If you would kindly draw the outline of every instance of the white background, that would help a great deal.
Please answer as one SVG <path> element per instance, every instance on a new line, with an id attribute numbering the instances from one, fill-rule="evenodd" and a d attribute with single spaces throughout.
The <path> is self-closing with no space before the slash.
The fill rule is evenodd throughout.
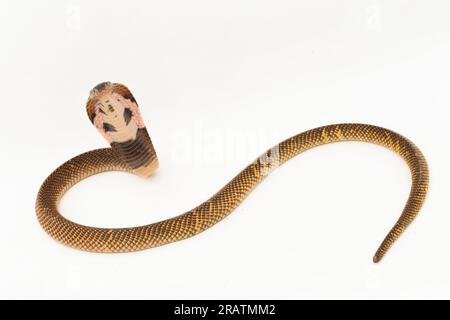
<path id="1" fill-rule="evenodd" d="M 1 159 L 0 298 L 237 298 L 450 298 L 449 134 L 450 76 L 450 4 L 446 1 L 197 1 L 9 1 L 1 3 L 0 17 Z M 90 88 L 105 80 L 126 84 L 134 92 L 162 163 L 157 175 L 148 180 L 122 173 L 106 173 L 79 183 L 62 199 L 61 210 L 66 217 L 83 224 L 114 227 L 146 224 L 179 214 L 207 199 L 264 150 L 289 136 L 317 126 L 341 122 L 361 122 L 385 126 L 407 136 L 421 148 L 430 163 L 431 177 L 429 196 L 420 215 L 378 266 L 371 259 L 378 245 L 398 217 L 407 198 L 411 182 L 406 164 L 396 154 L 377 146 L 360 143 L 342 143 L 314 149 L 290 161 L 265 180 L 234 213 L 213 228 L 189 240 L 142 252 L 125 254 L 92 254 L 65 247 L 47 236 L 35 218 L 34 201 L 41 183 L 52 170 L 76 154 L 107 145 L 87 119 L 84 107 Z"/>

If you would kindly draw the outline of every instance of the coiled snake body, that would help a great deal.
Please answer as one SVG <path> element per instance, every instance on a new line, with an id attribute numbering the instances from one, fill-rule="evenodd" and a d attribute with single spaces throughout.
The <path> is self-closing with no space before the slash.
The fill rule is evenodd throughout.
<path id="1" fill-rule="evenodd" d="M 176 217 L 148 225 L 128 228 L 99 228 L 80 225 L 65 218 L 58 212 L 58 203 L 66 191 L 80 181 L 90 176 L 107 171 L 125 171 L 148 177 L 158 168 L 158 161 L 135 99 L 125 86 L 107 82 L 99 85 L 92 90 L 87 105 L 88 114 L 91 120 L 111 145 L 111 148 L 93 150 L 73 158 L 54 171 L 44 182 L 37 196 L 36 209 L 38 220 L 46 232 L 57 240 L 69 246 L 84 250 L 98 252 L 130 252 L 158 246 L 191 237 L 209 228 L 230 214 L 263 179 L 275 168 L 295 156 L 311 148 L 325 144 L 342 141 L 361 141 L 379 144 L 392 150 L 398 154 L 407 162 L 412 174 L 412 185 L 409 198 L 400 217 L 383 241 L 373 258 L 373 262 L 379 262 L 394 242 L 416 217 L 425 199 L 428 186 L 428 170 L 426 161 L 422 153 L 411 141 L 397 133 L 380 127 L 363 124 L 342 124 L 330 125 L 310 130 L 289 138 L 270 149 L 243 170 L 220 190 L 209 199 L 193 209 Z"/>

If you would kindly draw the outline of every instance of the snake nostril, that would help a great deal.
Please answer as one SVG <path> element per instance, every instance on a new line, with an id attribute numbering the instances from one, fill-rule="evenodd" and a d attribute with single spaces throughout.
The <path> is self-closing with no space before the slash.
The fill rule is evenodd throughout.
<path id="1" fill-rule="evenodd" d="M 112 105 L 108 105 L 108 108 L 110 112 L 114 112 L 115 110 L 113 106 Z"/>

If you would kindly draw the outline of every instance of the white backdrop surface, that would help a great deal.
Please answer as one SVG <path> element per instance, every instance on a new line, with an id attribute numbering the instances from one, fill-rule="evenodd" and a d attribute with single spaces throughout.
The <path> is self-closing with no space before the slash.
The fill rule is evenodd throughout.
<path id="1" fill-rule="evenodd" d="M 147 298 L 151 299 L 242 298 L 450 298 L 450 176 L 449 161 L 450 5 L 447 1 L 174 1 L 8 1 L 3 1 L 0 12 L 0 66 L 2 155 L 0 159 L 1 224 L 0 241 L 0 298 Z M 105 80 L 127 84 L 138 101 L 160 158 L 161 168 L 149 181 L 123 173 L 107 173 L 87 179 L 74 187 L 60 203 L 64 216 L 83 224 L 114 227 L 145 224 L 180 214 L 208 198 L 264 150 L 289 136 L 317 126 L 341 122 L 361 122 L 384 126 L 407 136 L 421 148 L 430 163 L 431 177 L 429 196 L 420 215 L 379 265 L 370 261 L 378 245 L 398 217 L 407 198 L 411 182 L 406 164 L 396 154 L 377 146 L 359 143 L 342 143 L 318 148 L 295 158 L 269 176 L 232 215 L 208 231 L 186 241 L 136 253 L 107 255 L 82 252 L 63 246 L 46 235 L 35 218 L 34 203 L 39 186 L 51 171 L 76 154 L 106 145 L 87 119 L 84 106 L 90 88 Z"/>

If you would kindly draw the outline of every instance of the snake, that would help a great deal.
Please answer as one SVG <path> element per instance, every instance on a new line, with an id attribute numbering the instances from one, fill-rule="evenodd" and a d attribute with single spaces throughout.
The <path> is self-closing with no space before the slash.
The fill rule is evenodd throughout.
<path id="1" fill-rule="evenodd" d="M 188 238 L 203 232 L 228 216 L 249 194 L 258 185 L 274 170 L 293 157 L 312 148 L 330 143 L 346 141 L 358 141 L 371 143 L 383 146 L 393 151 L 405 160 L 410 170 L 412 183 L 408 199 L 400 216 L 383 240 L 373 257 L 373 262 L 378 263 L 394 243 L 417 216 L 425 200 L 429 182 L 429 172 L 425 157 L 415 144 L 403 136 L 391 130 L 372 125 L 353 123 L 332 124 L 309 130 L 291 137 L 266 151 L 234 177 L 222 188 L 205 201 L 187 212 L 158 222 L 141 226 L 118 228 L 104 228 L 81 225 L 66 218 L 59 212 L 58 207 L 63 196 L 69 189 L 82 180 L 97 174 L 110 171 L 122 171 L 148 178 L 158 169 L 159 162 L 136 100 L 128 88 L 124 84 L 104 82 L 92 88 L 86 106 L 89 119 L 108 142 L 111 147 L 92 150 L 74 157 L 59 167 L 46 178 L 39 190 L 36 201 L 36 212 L 39 223 L 48 234 L 59 242 L 74 248 L 92 252 L 107 253 L 131 252 L 160 246 Z"/>

